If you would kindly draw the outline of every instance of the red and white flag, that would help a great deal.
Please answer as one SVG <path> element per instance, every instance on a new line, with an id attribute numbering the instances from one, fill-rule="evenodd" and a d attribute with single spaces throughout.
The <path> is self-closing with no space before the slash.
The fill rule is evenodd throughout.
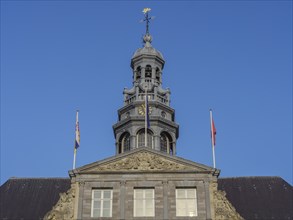
<path id="1" fill-rule="evenodd" d="M 211 131 L 212 145 L 215 146 L 216 144 L 216 129 L 213 118 L 210 120 L 212 120 L 211 125 Z"/>

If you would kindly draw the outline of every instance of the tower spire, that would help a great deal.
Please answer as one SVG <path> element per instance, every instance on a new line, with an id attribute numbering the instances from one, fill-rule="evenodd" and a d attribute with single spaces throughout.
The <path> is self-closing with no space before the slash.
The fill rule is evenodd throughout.
<path id="1" fill-rule="evenodd" d="M 144 46 L 136 50 L 131 60 L 131 66 L 133 75 L 132 79 L 133 87 L 129 89 L 125 88 L 123 92 L 124 96 L 124 106 L 118 110 L 118 122 L 113 125 L 113 129 L 116 142 L 116 154 L 120 154 L 129 151 L 142 147 L 147 147 L 171 155 L 176 155 L 176 142 L 179 135 L 179 126 L 175 121 L 175 110 L 170 107 L 170 90 L 162 88 L 162 72 L 164 67 L 165 61 L 161 53 L 151 45 L 152 38 L 149 32 L 149 23 L 154 17 L 149 17 L 150 8 L 144 8 L 142 12 L 144 13 L 144 18 L 139 22 L 146 22 L 146 31 L 143 38 Z"/>
<path id="2" fill-rule="evenodd" d="M 154 18 L 155 17 L 149 17 L 149 11 L 151 11 L 151 8 L 144 8 L 142 12 L 145 14 L 145 19 L 144 17 L 143 21 L 146 21 L 146 35 L 149 35 L 149 24 L 150 20 Z"/>

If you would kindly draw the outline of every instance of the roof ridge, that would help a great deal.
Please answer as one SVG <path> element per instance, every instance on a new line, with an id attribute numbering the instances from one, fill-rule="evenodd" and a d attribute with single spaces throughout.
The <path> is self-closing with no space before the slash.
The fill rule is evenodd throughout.
<path id="1" fill-rule="evenodd" d="M 7 180 L 23 179 L 31 179 L 35 180 L 42 179 L 71 179 L 68 177 L 11 177 Z"/>
<path id="2" fill-rule="evenodd" d="M 236 176 L 232 177 L 219 177 L 219 179 L 235 179 L 239 178 L 237 179 L 244 178 L 242 179 L 246 178 L 244 179 L 259 178 L 263 178 L 261 179 L 267 178 L 271 178 L 269 179 L 275 178 L 282 179 L 282 177 L 278 176 Z"/>

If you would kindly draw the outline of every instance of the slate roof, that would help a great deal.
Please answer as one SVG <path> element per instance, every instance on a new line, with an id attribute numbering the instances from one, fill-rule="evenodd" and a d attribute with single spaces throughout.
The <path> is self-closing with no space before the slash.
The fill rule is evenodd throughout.
<path id="1" fill-rule="evenodd" d="M 234 177 L 232 178 L 218 178 L 218 189 L 226 192 L 226 197 L 233 205 L 239 214 L 244 218 L 248 220 L 293 220 L 293 187 L 281 178 L 279 177 Z"/>
<path id="2" fill-rule="evenodd" d="M 70 187 L 70 178 L 11 178 L 3 184 L 0 188 L 0 219 L 15 220 L 38 220 L 42 219 L 47 212 L 56 204 L 59 199 L 59 193 L 66 192 Z"/>
<path id="3" fill-rule="evenodd" d="M 293 203 L 293 187 L 280 177 L 235 177 L 231 178 L 218 178 L 218 186 L 219 190 L 224 190 L 228 199 L 233 205 L 242 217 L 248 220 L 267 220 L 271 219 L 276 220 L 293 220 L 293 215 L 292 211 Z M 40 220 L 55 205 L 59 198 L 59 193 L 66 192 L 70 186 L 70 178 L 11 178 L 0 187 L 0 220 Z"/>

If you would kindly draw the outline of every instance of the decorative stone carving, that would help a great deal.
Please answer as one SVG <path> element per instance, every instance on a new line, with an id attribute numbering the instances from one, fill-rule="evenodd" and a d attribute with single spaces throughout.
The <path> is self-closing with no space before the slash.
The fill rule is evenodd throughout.
<path id="1" fill-rule="evenodd" d="M 217 190 L 215 191 L 214 192 L 214 196 L 215 214 L 215 219 L 218 220 L 228 220 L 226 219 L 233 220 L 244 220 L 229 201 L 228 200 L 226 197 L 226 193 L 223 191 Z"/>
<path id="2" fill-rule="evenodd" d="M 64 193 L 60 193 L 60 198 L 54 207 L 45 215 L 44 220 L 73 220 L 74 214 L 74 205 L 75 193 L 75 189 L 74 185 L 71 185 L 71 187 L 68 191 Z"/>
<path id="3" fill-rule="evenodd" d="M 134 171 L 138 170 L 145 171 L 166 170 L 195 170 L 195 167 L 183 165 L 163 158 L 157 155 L 155 155 L 145 152 L 141 152 L 130 156 L 129 156 L 118 161 L 113 162 L 108 164 L 98 166 L 88 171 L 121 171 L 125 170 L 130 171 Z"/>

